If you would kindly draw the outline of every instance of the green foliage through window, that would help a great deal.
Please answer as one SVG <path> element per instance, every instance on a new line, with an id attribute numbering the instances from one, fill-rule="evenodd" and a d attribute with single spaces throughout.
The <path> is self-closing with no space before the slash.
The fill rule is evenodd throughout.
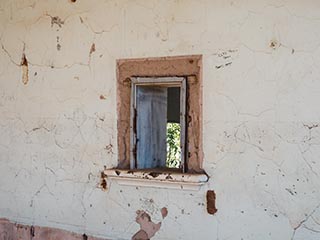
<path id="1" fill-rule="evenodd" d="M 166 166 L 170 168 L 179 168 L 181 164 L 181 157 L 180 138 L 180 131 L 181 131 L 179 123 L 167 123 L 167 155 Z"/>

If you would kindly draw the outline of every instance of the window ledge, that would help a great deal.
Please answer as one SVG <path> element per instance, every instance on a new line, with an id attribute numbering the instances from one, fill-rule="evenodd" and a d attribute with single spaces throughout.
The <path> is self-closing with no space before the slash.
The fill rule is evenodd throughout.
<path id="1" fill-rule="evenodd" d="M 168 188 L 173 189 L 198 190 L 204 184 L 208 181 L 208 176 L 205 174 L 196 174 L 184 173 L 170 172 L 166 172 L 155 170 L 134 170 L 112 169 L 105 169 L 104 172 L 105 176 L 112 181 L 116 181 L 120 185 L 124 185 L 146 187 Z"/>

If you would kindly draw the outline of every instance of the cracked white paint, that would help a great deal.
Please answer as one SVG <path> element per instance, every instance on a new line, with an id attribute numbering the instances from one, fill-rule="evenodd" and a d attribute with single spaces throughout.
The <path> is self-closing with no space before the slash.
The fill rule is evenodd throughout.
<path id="1" fill-rule="evenodd" d="M 156 222 L 161 220 L 160 208 L 164 206 L 168 209 L 168 216 L 153 239 L 271 239 L 316 240 L 320 238 L 320 113 L 318 104 L 320 89 L 320 1 L 278 0 L 244 1 L 200 0 L 172 1 L 141 0 L 135 1 L 81 1 L 5 0 L 0 3 L 0 217 L 27 224 L 55 227 L 112 239 L 129 239 L 140 228 L 135 222 L 136 210 L 145 210 Z M 210 178 L 209 183 L 198 192 L 111 185 L 105 193 L 98 188 L 101 170 L 117 165 L 116 129 L 116 58 L 203 54 L 204 167 Z M 213 216 L 206 213 L 205 196 L 207 188 L 216 192 L 218 212 Z M 22 81 L 21 57 L 24 52 L 28 63 L 28 82 L 24 85 Z"/>

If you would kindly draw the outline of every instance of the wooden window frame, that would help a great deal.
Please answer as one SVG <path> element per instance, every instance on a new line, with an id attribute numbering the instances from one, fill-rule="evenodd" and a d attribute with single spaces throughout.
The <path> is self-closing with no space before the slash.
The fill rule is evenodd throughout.
<path id="1" fill-rule="evenodd" d="M 203 161 L 202 142 L 202 55 L 191 55 L 189 56 L 166 57 L 133 59 L 121 59 L 117 61 L 117 124 L 118 160 L 118 164 L 117 168 L 122 169 L 130 169 L 130 157 L 131 153 L 130 148 L 131 130 L 130 132 L 131 120 L 130 116 L 131 108 L 132 79 L 136 77 L 184 77 L 186 80 L 186 146 L 185 172 L 189 173 L 203 173 L 202 165 Z"/>
<path id="2" fill-rule="evenodd" d="M 181 128 L 180 137 L 181 159 L 181 169 L 184 174 L 186 171 L 185 157 L 186 143 L 186 121 L 185 123 L 186 115 L 186 78 L 182 77 L 132 77 L 131 80 L 131 95 L 130 128 L 130 169 L 137 169 L 137 163 L 140 159 L 137 159 L 137 142 L 136 121 L 137 117 L 136 94 L 136 88 L 139 86 L 151 86 L 174 87 L 180 87 L 180 130 Z"/>

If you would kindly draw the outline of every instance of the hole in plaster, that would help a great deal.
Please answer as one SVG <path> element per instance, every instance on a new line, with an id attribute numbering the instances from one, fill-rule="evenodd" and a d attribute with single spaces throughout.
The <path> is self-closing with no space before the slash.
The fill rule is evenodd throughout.
<path id="1" fill-rule="evenodd" d="M 96 51 L 95 44 L 96 43 L 92 43 L 89 54 L 90 55 L 94 52 Z"/>
<path id="2" fill-rule="evenodd" d="M 104 190 L 107 190 L 107 183 L 105 177 L 106 179 L 106 176 L 102 170 L 101 175 L 100 187 Z"/>
<path id="3" fill-rule="evenodd" d="M 278 48 L 280 44 L 277 42 L 278 41 L 274 39 L 270 41 L 270 46 L 269 44 L 270 48 L 271 48 L 275 50 L 277 48 Z"/>
<path id="4" fill-rule="evenodd" d="M 212 215 L 214 215 L 217 211 L 217 209 L 215 203 L 216 199 L 216 195 L 214 191 L 213 190 L 209 190 L 209 192 L 208 190 L 206 195 L 207 203 L 207 212 Z"/>
<path id="5" fill-rule="evenodd" d="M 166 207 L 163 207 L 161 210 L 162 218 L 164 218 L 168 215 L 168 211 Z"/>
<path id="6" fill-rule="evenodd" d="M 29 79 L 28 78 L 28 62 L 26 57 L 24 53 L 23 53 L 21 62 L 20 66 L 22 67 L 22 81 L 25 86 L 27 84 Z"/>

